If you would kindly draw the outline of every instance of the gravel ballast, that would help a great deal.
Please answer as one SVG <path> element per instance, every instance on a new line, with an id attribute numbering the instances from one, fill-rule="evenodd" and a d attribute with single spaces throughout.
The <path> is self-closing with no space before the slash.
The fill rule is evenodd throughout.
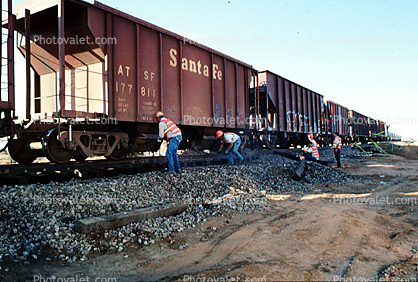
<path id="1" fill-rule="evenodd" d="M 150 172 L 131 176 L 121 175 L 117 177 L 85 180 L 75 180 L 65 183 L 34 184 L 23 186 L 3 186 L 0 190 L 0 262 L 5 261 L 23 262 L 28 265 L 31 260 L 44 259 L 48 260 L 55 259 L 71 262 L 79 260 L 87 260 L 92 253 L 107 251 L 122 252 L 127 245 L 134 242 L 142 246 L 152 244 L 159 238 L 169 238 L 173 232 L 180 232 L 194 227 L 211 216 L 223 216 L 232 212 L 246 213 L 264 209 L 267 204 L 266 194 L 312 192 L 316 190 L 315 185 L 319 183 L 335 182 L 345 184 L 356 182 L 357 178 L 331 168 L 313 163 L 305 172 L 304 182 L 291 180 L 289 176 L 296 166 L 298 162 L 273 154 L 260 154 L 259 159 L 251 164 L 228 166 L 217 166 L 188 169 L 177 175 L 158 172 Z M 75 232 L 74 224 L 79 219 L 116 213 L 170 203 L 190 203 L 188 211 L 176 216 L 145 220 L 112 230 L 86 235 Z"/>

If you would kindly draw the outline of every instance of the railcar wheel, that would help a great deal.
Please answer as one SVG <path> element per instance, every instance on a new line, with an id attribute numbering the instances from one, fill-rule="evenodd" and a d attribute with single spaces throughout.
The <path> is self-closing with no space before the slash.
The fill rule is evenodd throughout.
<path id="1" fill-rule="evenodd" d="M 118 144 L 110 155 L 106 157 L 106 158 L 117 161 L 126 158 L 127 153 L 128 149 L 128 145 L 126 143 L 126 146 L 122 146 L 122 144 Z M 114 142 L 116 142 L 116 138 L 109 138 L 109 146 L 113 146 Z M 113 132 L 122 132 L 119 130 L 113 130 Z M 122 142 L 122 141 L 123 140 L 119 141 Z"/>
<path id="2" fill-rule="evenodd" d="M 31 143 L 40 141 L 38 137 L 34 136 L 25 136 L 18 139 L 10 139 L 8 143 L 8 148 L 9 154 L 13 160 L 20 164 L 29 164 L 33 162 L 36 158 L 42 156 L 42 151 L 40 150 L 31 149 L 30 146 Z"/>
<path id="3" fill-rule="evenodd" d="M 117 160 L 121 160 L 125 158 L 127 153 L 127 150 L 122 148 L 118 149 L 119 148 L 115 148 L 111 155 L 107 156 L 106 158 L 117 161 Z"/>
<path id="4" fill-rule="evenodd" d="M 66 163 L 77 156 L 78 152 L 76 151 L 71 151 L 61 147 L 60 143 L 58 140 L 58 128 L 56 127 L 47 132 L 43 140 L 42 145 L 45 156 L 52 162 L 57 163 Z"/>

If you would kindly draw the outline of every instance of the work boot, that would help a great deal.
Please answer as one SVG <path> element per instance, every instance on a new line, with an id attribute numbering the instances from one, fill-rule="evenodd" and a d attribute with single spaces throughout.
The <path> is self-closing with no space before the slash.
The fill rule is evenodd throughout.
<path id="1" fill-rule="evenodd" d="M 164 175 L 175 176 L 175 171 L 171 171 L 167 170 L 163 172 Z"/>

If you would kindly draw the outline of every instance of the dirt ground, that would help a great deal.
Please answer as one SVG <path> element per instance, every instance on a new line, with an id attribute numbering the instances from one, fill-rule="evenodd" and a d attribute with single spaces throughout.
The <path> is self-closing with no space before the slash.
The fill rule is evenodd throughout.
<path id="1" fill-rule="evenodd" d="M 233 214 L 218 218 L 211 218 L 194 229 L 175 234 L 171 240 L 158 240 L 155 244 L 147 246 L 132 245 L 123 252 L 102 254 L 90 257 L 88 261 L 69 264 L 55 261 L 46 261 L 41 258 L 27 266 L 13 265 L 7 273 L 1 270 L 4 280 L 37 281 L 41 278 L 55 280 L 62 278 L 84 279 L 104 281 L 272 281 L 292 280 L 375 281 L 379 279 L 418 279 L 418 258 L 416 253 L 418 246 L 418 161 L 392 155 L 378 154 L 370 157 L 343 160 L 343 171 L 364 177 L 364 182 L 341 187 L 334 183 L 318 185 L 315 194 L 267 195 L 269 204 L 264 211 L 253 212 L 249 215 Z"/>

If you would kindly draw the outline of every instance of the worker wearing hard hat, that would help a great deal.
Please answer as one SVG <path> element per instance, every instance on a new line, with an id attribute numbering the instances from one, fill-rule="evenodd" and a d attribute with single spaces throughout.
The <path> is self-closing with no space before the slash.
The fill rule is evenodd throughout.
<path id="1" fill-rule="evenodd" d="M 159 121 L 159 136 L 157 141 L 160 142 L 165 138 L 169 143 L 167 148 L 166 155 L 168 162 L 168 168 L 170 172 L 180 172 L 180 165 L 177 154 L 178 147 L 182 140 L 182 136 L 181 131 L 174 122 L 164 116 L 164 112 L 158 111 L 156 114 L 155 119 Z"/>
<path id="2" fill-rule="evenodd" d="M 240 146 L 241 142 L 241 138 L 237 134 L 229 132 L 224 132 L 220 130 L 219 129 L 216 133 L 216 138 L 218 139 L 222 138 L 220 147 L 219 151 L 220 153 L 225 143 L 229 144 L 229 146 L 224 154 L 228 156 L 228 160 L 230 164 L 234 164 L 234 163 L 232 155 L 233 152 L 240 162 L 244 159 L 243 158 L 239 153 L 238 150 Z"/>

